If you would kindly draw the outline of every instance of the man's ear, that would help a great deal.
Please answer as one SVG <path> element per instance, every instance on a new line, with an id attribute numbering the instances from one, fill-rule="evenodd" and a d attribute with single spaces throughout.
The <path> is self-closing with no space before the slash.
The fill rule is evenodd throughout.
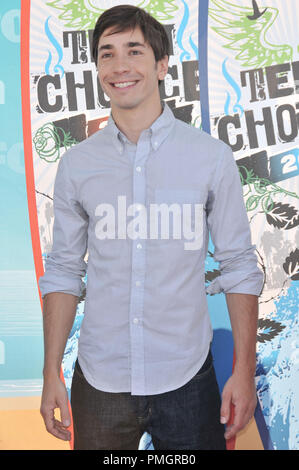
<path id="1" fill-rule="evenodd" d="M 163 80 L 165 77 L 167 73 L 168 69 L 168 64 L 169 58 L 166 54 L 163 58 L 158 61 L 158 70 L 159 70 L 158 74 L 158 78 L 159 80 Z"/>

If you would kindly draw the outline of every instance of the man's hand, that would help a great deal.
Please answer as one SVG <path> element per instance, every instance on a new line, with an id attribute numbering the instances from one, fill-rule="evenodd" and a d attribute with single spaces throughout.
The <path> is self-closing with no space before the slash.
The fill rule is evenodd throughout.
<path id="1" fill-rule="evenodd" d="M 60 439 L 67 441 L 71 439 L 71 432 L 67 429 L 71 423 L 70 414 L 68 408 L 68 399 L 66 387 L 58 377 L 45 379 L 43 389 L 40 412 L 44 420 L 47 431 L 51 434 Z M 61 422 L 54 418 L 54 410 L 57 408 L 61 409 L 60 410 Z"/>
<path id="2" fill-rule="evenodd" d="M 222 394 L 221 421 L 224 425 L 229 422 L 231 410 L 231 403 L 234 407 L 234 414 L 233 423 L 227 427 L 224 437 L 228 440 L 232 438 L 248 424 L 254 413 L 257 403 L 256 390 L 254 378 L 253 376 L 245 372 L 234 371 L 234 372 L 225 385 Z"/>

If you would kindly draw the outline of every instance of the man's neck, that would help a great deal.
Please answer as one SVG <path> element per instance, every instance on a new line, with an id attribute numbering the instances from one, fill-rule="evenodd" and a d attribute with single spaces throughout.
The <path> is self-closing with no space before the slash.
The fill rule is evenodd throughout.
<path id="1" fill-rule="evenodd" d="M 112 109 L 111 113 L 115 123 L 119 130 L 133 143 L 137 144 L 139 137 L 143 130 L 148 129 L 157 118 L 162 114 L 163 110 L 161 103 L 152 110 L 136 109 L 130 110 L 126 110 Z"/>

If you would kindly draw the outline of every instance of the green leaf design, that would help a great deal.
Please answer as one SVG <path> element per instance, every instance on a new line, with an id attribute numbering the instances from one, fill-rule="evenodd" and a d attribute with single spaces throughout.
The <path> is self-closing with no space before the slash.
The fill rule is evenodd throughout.
<path id="1" fill-rule="evenodd" d="M 254 195 L 250 195 L 246 202 L 246 207 L 247 211 L 251 211 L 257 208 L 260 200 L 260 196 Z"/>
<path id="2" fill-rule="evenodd" d="M 257 180 L 253 182 L 255 191 L 260 194 L 265 194 L 267 191 L 267 187 L 264 185 L 263 185 L 261 180 L 257 179 Z"/>
<path id="3" fill-rule="evenodd" d="M 266 35 L 268 31 L 276 20 L 279 13 L 278 9 L 270 6 L 264 9 L 261 15 L 253 19 L 253 2 L 251 7 L 246 7 L 224 0 L 210 0 L 209 15 L 215 25 L 211 28 L 226 40 L 224 47 L 236 51 L 235 59 L 241 62 L 241 66 L 253 68 L 264 67 L 274 64 L 278 64 L 292 61 L 293 54 L 293 50 L 291 46 L 286 44 L 280 45 L 272 44 L 267 40 Z"/>
<path id="4" fill-rule="evenodd" d="M 58 16 L 59 19 L 63 21 L 65 27 L 77 29 L 76 30 L 93 28 L 98 18 L 105 10 L 98 7 L 100 2 L 89 0 L 53 0 L 46 3 L 49 6 L 62 11 Z"/>
<path id="5" fill-rule="evenodd" d="M 262 208 L 265 213 L 266 214 L 273 209 L 274 202 L 272 198 L 271 194 L 272 193 L 268 194 L 264 197 L 262 199 Z"/>
<path id="6" fill-rule="evenodd" d="M 46 3 L 49 6 L 62 12 L 57 16 L 63 22 L 65 27 L 81 30 L 93 29 L 98 18 L 106 10 L 100 7 L 101 2 L 97 0 L 53 0 Z M 144 9 L 159 21 L 161 22 L 173 19 L 178 8 L 176 0 L 171 0 L 167 1 L 163 0 L 146 0 L 137 5 L 137 6 Z"/>
<path id="7" fill-rule="evenodd" d="M 287 195 L 299 199 L 299 197 L 296 193 L 288 191 L 280 187 L 276 184 L 265 178 L 260 178 L 255 175 L 252 169 L 248 170 L 245 166 L 240 165 L 238 168 L 241 182 L 243 186 L 247 185 L 248 189 L 244 197 L 250 195 L 246 201 L 246 211 L 252 211 L 256 209 L 261 202 L 262 210 L 266 215 L 271 211 L 275 204 L 273 196 L 280 194 Z M 295 226 L 296 224 L 294 220 Z"/>
<path id="8" fill-rule="evenodd" d="M 146 0 L 142 2 L 137 6 L 145 10 L 152 16 L 160 22 L 167 21 L 173 19 L 178 8 L 176 0 L 165 1 L 165 0 Z"/>

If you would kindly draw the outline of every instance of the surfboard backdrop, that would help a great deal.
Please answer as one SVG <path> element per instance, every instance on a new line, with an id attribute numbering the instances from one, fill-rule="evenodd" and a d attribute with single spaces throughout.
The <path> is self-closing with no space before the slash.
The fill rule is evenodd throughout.
<path id="1" fill-rule="evenodd" d="M 20 399 L 26 394 L 40 396 L 42 380 L 42 356 L 41 299 L 37 281 L 44 271 L 44 262 L 52 247 L 53 207 L 53 187 L 59 160 L 66 150 L 105 126 L 110 112 L 109 98 L 101 91 L 91 53 L 91 42 L 95 21 L 102 12 L 117 4 L 131 4 L 144 8 L 163 24 L 171 43 L 168 73 L 161 90 L 161 98 L 167 102 L 176 117 L 223 140 L 231 146 L 239 168 L 249 220 L 260 266 L 266 276 L 260 302 L 260 314 L 257 341 L 257 365 L 256 378 L 258 404 L 252 424 L 236 439 L 228 442 L 228 448 L 295 449 L 299 447 L 299 399 L 296 393 L 299 383 L 298 300 L 299 260 L 298 237 L 298 197 L 299 151 L 298 129 L 299 98 L 298 5 L 295 0 L 174 0 L 170 1 L 56 0 L 14 0 L 1 11 L 1 42 L 7 50 L 7 41 L 15 44 L 15 78 L 4 70 L 0 75 L 0 105 L 12 107 L 23 124 L 23 131 L 16 141 L 20 144 L 13 155 L 18 154 L 20 171 L 10 169 L 15 163 L 6 132 L 0 139 L 1 173 L 10 171 L 5 195 L 13 205 L 12 188 L 27 184 L 22 197 L 24 225 L 28 230 L 14 238 L 9 234 L 17 231 L 11 222 L 0 233 L 1 246 L 6 248 L 3 257 L 6 261 L 0 275 L 6 281 L 5 302 L 0 300 L 0 323 L 6 327 L 0 334 L 0 400 L 12 396 L 18 383 Z M 207 297 L 215 336 L 212 344 L 218 381 L 221 391 L 233 368 L 233 341 L 224 295 Z M 78 305 L 76 318 L 66 346 L 61 372 L 69 394 L 84 308 L 84 293 Z M 33 348 L 28 326 L 33 324 L 29 316 L 17 316 L 19 296 L 13 294 L 16 285 L 13 271 L 27 270 L 32 276 L 20 275 L 18 284 L 28 295 L 23 303 L 36 311 L 41 317 L 34 316 L 36 341 Z M 219 269 L 213 258 L 213 245 L 210 241 L 206 265 L 206 285 L 219 275 Z M 9 265 L 16 245 L 25 244 L 28 255 L 25 268 L 17 259 L 13 268 Z M 23 333 L 27 364 L 20 358 L 19 341 L 16 331 Z M 145 433 L 140 442 L 140 449 L 152 449 L 151 436 Z M 4 129 L 9 129 L 12 136 L 16 125 L 15 119 L 6 120 L 4 115 Z M 13 79 L 17 80 L 9 99 L 7 93 Z M 31 385 L 30 391 L 21 386 L 25 378 Z M 18 68 L 17 58 L 21 51 L 21 72 Z M 22 101 L 22 116 L 17 100 Z M 3 205 L 3 214 L 9 214 Z"/>
<path id="2" fill-rule="evenodd" d="M 299 6 L 297 1 L 265 0 L 239 1 L 209 0 L 208 5 L 208 25 L 207 29 L 208 47 L 199 55 L 208 66 L 202 71 L 201 99 L 204 111 L 203 120 L 204 129 L 231 145 L 239 168 L 244 190 L 244 196 L 253 239 L 261 268 L 265 275 L 265 282 L 260 302 L 259 327 L 257 341 L 257 361 L 256 380 L 259 402 L 256 414 L 257 425 L 265 448 L 284 449 L 299 449 L 299 424 L 298 420 L 299 402 L 297 390 L 299 377 L 298 372 L 298 289 L 299 271 L 298 229 L 299 221 L 298 207 L 299 141 L 298 137 L 299 85 L 299 44 L 297 30 Z M 204 22 L 205 11 L 200 21 Z"/>

